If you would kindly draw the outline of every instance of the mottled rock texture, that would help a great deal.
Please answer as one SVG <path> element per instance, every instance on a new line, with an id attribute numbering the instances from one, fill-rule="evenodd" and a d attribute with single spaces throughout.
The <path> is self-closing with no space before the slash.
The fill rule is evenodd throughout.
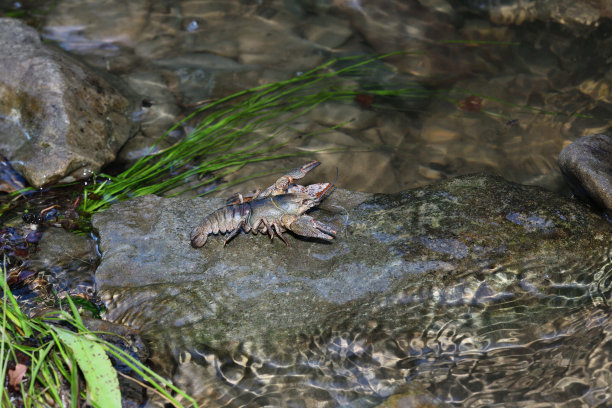
<path id="1" fill-rule="evenodd" d="M 136 125 L 132 118 L 136 105 L 136 99 L 129 96 L 129 90 L 122 93 L 120 81 L 95 72 L 64 52 L 41 42 L 38 32 L 17 20 L 3 17 L 0 21 L 0 133 L 0 153 L 7 157 L 15 169 L 34 187 L 50 184 L 65 178 L 69 180 L 86 178 L 114 159 L 117 151 L 135 130 Z"/>
<path id="2" fill-rule="evenodd" d="M 467 363 L 488 349 L 503 346 L 515 330 L 514 347 L 532 347 L 531 342 L 558 336 L 559 321 L 552 328 L 549 322 L 571 316 L 575 307 L 610 292 L 605 274 L 611 251 L 612 234 L 609 224 L 582 204 L 535 187 L 517 185 L 496 177 L 477 175 L 450 179 L 430 186 L 390 195 L 374 195 L 337 190 L 311 216 L 338 228 L 337 238 L 329 243 L 290 236 L 290 247 L 261 235 L 239 234 L 223 248 L 222 237 L 210 237 L 204 248 L 194 249 L 189 245 L 189 232 L 203 217 L 223 205 L 223 199 L 162 198 L 147 196 L 117 204 L 94 217 L 93 224 L 100 236 L 101 263 L 96 273 L 96 285 L 108 305 L 107 319 L 138 328 L 153 351 L 153 360 L 175 373 L 175 380 L 208 406 L 250 402 L 284 405 L 294 398 L 310 406 L 327 401 L 372 404 L 410 379 L 443 383 L 427 374 L 432 367 Z M 515 363 L 491 358 L 501 381 L 520 398 L 524 394 Z M 439 354 L 442 341 L 449 341 L 450 354 Z M 455 378 L 447 368 L 438 368 L 445 379 Z M 169 367 L 169 357 L 174 356 L 176 366 Z M 553 398 L 553 388 L 543 398 Z"/>

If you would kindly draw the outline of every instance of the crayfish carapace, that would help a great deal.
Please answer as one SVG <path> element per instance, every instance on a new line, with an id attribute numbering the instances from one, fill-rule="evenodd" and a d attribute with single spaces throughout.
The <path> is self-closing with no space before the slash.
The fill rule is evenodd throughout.
<path id="1" fill-rule="evenodd" d="M 336 232 L 333 227 L 320 222 L 305 214 L 308 210 L 318 205 L 333 189 L 335 183 L 318 183 L 305 186 L 294 183 L 296 179 L 302 178 L 310 171 L 319 165 L 319 161 L 313 161 L 295 169 L 281 177 L 272 185 L 263 191 L 257 190 L 253 194 L 245 196 L 238 194 L 228 200 L 228 205 L 215 211 L 209 215 L 196 227 L 191 232 L 191 245 L 195 248 L 201 247 L 206 243 L 208 235 L 230 232 L 224 241 L 224 245 L 233 237 L 242 230 L 246 232 L 269 234 L 272 240 L 276 234 L 288 245 L 290 244 L 282 234 L 288 230 L 302 236 L 331 240 Z"/>

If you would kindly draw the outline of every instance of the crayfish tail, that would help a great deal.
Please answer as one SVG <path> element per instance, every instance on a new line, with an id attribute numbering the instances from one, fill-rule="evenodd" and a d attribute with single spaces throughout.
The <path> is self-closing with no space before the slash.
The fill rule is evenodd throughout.
<path id="1" fill-rule="evenodd" d="M 190 235 L 191 242 L 191 246 L 195 248 L 200 248 L 205 244 L 207 240 L 208 234 L 205 223 L 203 223 L 193 229 Z"/>

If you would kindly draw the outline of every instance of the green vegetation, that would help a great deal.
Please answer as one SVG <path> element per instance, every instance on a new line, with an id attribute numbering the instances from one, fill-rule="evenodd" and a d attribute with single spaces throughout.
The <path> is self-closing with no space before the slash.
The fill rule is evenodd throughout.
<path id="1" fill-rule="evenodd" d="M 355 80 L 374 70 L 391 70 L 379 61 L 393 53 L 368 59 L 361 56 L 336 59 L 288 80 L 264 85 L 237 93 L 200 108 L 168 131 L 166 135 L 181 125 L 195 121 L 196 117 L 207 114 L 186 137 L 170 147 L 141 158 L 129 169 L 116 176 L 101 174 L 105 181 L 85 187 L 79 210 L 85 215 L 104 209 L 113 202 L 148 194 L 177 195 L 189 190 L 202 188 L 249 163 L 297 155 L 307 153 L 292 151 L 282 153 L 280 149 L 287 144 L 274 139 L 284 130 L 290 127 L 292 121 L 308 112 L 323 102 L 334 100 L 354 101 L 360 94 L 386 98 L 400 97 L 423 98 L 431 96 L 431 92 L 408 83 L 401 87 L 386 87 L 374 84 L 364 85 Z M 195 182 L 203 176 L 211 176 Z M 264 131 L 268 136 L 260 137 Z"/>
<path id="2" fill-rule="evenodd" d="M 86 401 L 92 406 L 98 408 L 121 407 L 121 396 L 117 377 L 118 373 L 113 366 L 109 356 L 122 363 L 141 377 L 142 381 L 131 379 L 141 384 L 143 380 L 147 386 L 175 407 L 183 407 L 173 396 L 178 394 L 195 407 L 195 401 L 122 349 L 98 337 L 99 333 L 92 332 L 86 328 L 73 300 L 66 298 L 70 311 L 58 310 L 38 318 L 30 318 L 22 312 L 6 282 L 5 269 L 1 267 L 3 276 L 0 285 L 3 294 L 2 305 L 2 339 L 0 345 L 0 375 L 8 386 L 4 387 L 0 399 L 0 407 L 18 406 L 31 407 L 61 406 L 80 407 Z"/>

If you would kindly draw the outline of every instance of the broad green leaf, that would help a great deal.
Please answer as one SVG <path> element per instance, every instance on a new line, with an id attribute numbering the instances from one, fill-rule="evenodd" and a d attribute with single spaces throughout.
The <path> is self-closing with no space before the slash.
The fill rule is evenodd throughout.
<path id="1" fill-rule="evenodd" d="M 57 327 L 52 327 L 57 334 L 58 338 L 71 350 L 85 378 L 91 403 L 100 408 L 117 408 L 121 407 L 121 398 L 117 374 L 110 361 L 104 349 L 101 345 L 85 336 Z"/>

